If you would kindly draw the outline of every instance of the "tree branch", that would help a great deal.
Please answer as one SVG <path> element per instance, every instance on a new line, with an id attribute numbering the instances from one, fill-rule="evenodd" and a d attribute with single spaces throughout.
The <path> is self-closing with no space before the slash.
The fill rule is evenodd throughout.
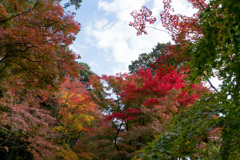
<path id="1" fill-rule="evenodd" d="M 36 7 L 39 3 L 41 1 L 37 1 L 32 8 L 31 8 L 26 11 L 15 15 L 8 18 L 4 20 L 0 21 L 0 24 L 4 23 L 18 16 L 20 16 L 26 14 L 36 8 Z"/>
<path id="2" fill-rule="evenodd" d="M 120 151 L 117 145 L 117 137 L 120 131 L 121 127 L 123 123 L 123 120 L 121 123 L 118 129 L 117 127 L 113 122 L 112 120 L 112 123 L 117 130 L 117 132 L 115 136 L 114 137 L 114 143 L 117 150 L 118 151 Z"/>
<path id="3" fill-rule="evenodd" d="M 205 9 L 204 7 L 199 0 L 197 0 L 200 5 L 201 6 L 204 11 Z"/>
<path id="4" fill-rule="evenodd" d="M 154 29 L 160 31 L 161 31 L 168 33 L 172 38 L 172 36 L 168 31 L 164 30 L 154 27 L 150 26 L 146 26 L 146 27 Z"/>
<path id="5" fill-rule="evenodd" d="M 10 136 L 11 136 L 12 131 L 11 129 L 6 139 L 3 143 L 0 144 L 0 146 L 6 143 L 8 142 L 6 141 L 8 141 Z"/>
<path id="6" fill-rule="evenodd" d="M 212 88 L 218 93 L 218 91 L 213 85 L 209 79 L 208 79 L 206 75 L 204 75 L 204 76 Z"/>
<path id="7" fill-rule="evenodd" d="M 52 86 L 54 88 L 56 88 L 56 86 L 45 79 L 43 79 L 43 78 L 39 76 L 35 73 L 37 71 L 31 71 L 26 68 L 21 64 L 18 63 L 11 60 L 8 62 L 11 62 L 19 66 L 27 72 L 33 75 L 38 78 L 38 79 L 43 81 L 47 83 L 45 84 L 48 84 Z"/>

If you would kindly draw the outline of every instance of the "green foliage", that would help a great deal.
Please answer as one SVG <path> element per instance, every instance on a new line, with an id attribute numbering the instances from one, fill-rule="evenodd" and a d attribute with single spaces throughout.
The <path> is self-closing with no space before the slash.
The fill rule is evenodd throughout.
<path id="1" fill-rule="evenodd" d="M 192 45 L 192 58 L 189 64 L 193 69 L 192 76 L 194 77 L 204 75 L 208 78 L 214 75 L 213 72 L 221 80 L 223 81 L 222 89 L 221 90 L 225 92 L 233 98 L 239 98 L 240 81 L 240 71 L 238 66 L 240 65 L 239 45 L 240 31 L 240 26 L 239 22 L 240 16 L 239 12 L 237 10 L 240 6 L 240 2 L 232 2 L 221 0 L 213 0 L 204 11 L 200 14 L 200 24 L 204 34 L 204 37 L 198 40 L 197 43 Z M 230 92 L 226 91 L 227 87 Z"/>
<path id="2" fill-rule="evenodd" d="M 221 147 L 220 151 L 221 159 L 228 159 L 237 158 L 239 153 L 239 146 L 233 142 L 239 143 L 239 132 L 238 128 L 239 126 L 240 120 L 237 115 L 239 115 L 239 110 L 240 100 L 239 102 L 240 94 L 240 68 L 239 70 L 240 62 L 240 53 L 239 55 L 240 47 L 239 43 L 240 33 L 240 14 L 237 9 L 240 7 L 240 3 L 231 1 L 219 0 L 212 0 L 206 9 L 201 13 L 200 17 L 201 19 L 200 24 L 204 33 L 204 37 L 198 40 L 198 42 L 192 46 L 192 58 L 190 62 L 191 68 L 196 68 L 192 73 L 192 77 L 200 76 L 204 75 L 207 79 L 215 75 L 212 73 L 215 72 L 215 74 L 222 82 L 221 86 L 216 98 L 220 101 L 225 108 L 226 109 L 222 112 L 223 116 L 221 119 L 222 127 L 221 143 Z"/>
<path id="3" fill-rule="evenodd" d="M 160 159 L 183 158 L 190 157 L 194 159 L 201 158 L 213 159 L 218 157 L 219 152 L 215 148 L 219 148 L 220 137 L 219 130 L 220 122 L 219 114 L 222 113 L 223 109 L 219 110 L 221 105 L 215 100 L 213 100 L 214 96 L 210 94 L 205 96 L 199 101 L 195 103 L 193 107 L 186 109 L 174 117 L 170 123 L 165 126 L 167 129 L 164 133 L 157 137 L 157 139 L 147 147 L 143 150 L 142 156 L 146 159 Z"/>
<path id="4" fill-rule="evenodd" d="M 146 68 L 151 68 L 151 66 L 161 54 L 164 54 L 164 51 L 170 43 L 170 42 L 165 44 L 163 43 L 158 43 L 157 46 L 154 47 L 152 52 L 148 54 L 144 53 L 140 54 L 137 60 L 131 62 L 131 65 L 129 65 L 129 73 L 131 74 L 135 72 L 138 72 L 139 70 L 139 68 L 148 69 Z"/>
<path id="5" fill-rule="evenodd" d="M 71 0 L 68 2 L 64 3 L 64 8 L 71 7 L 69 6 L 74 5 L 76 10 L 80 8 L 82 0 Z M 61 1 L 63 0 L 59 0 L 57 1 Z"/>
<path id="6" fill-rule="evenodd" d="M 190 76 L 192 80 L 201 79 L 207 80 L 210 84 L 209 78 L 218 77 L 222 82 L 218 90 L 211 85 L 214 90 L 213 93 L 206 95 L 192 107 L 180 113 L 174 117 L 167 127 L 167 131 L 157 137 L 156 140 L 147 147 L 141 152 L 143 159 L 175 159 L 179 158 L 186 159 L 187 157 L 193 159 L 239 159 L 240 148 L 239 144 L 240 140 L 240 117 L 239 119 L 240 111 L 239 107 L 240 103 L 239 99 L 240 89 L 240 72 L 239 68 L 240 64 L 239 46 L 240 30 L 240 15 L 238 11 L 240 4 L 239 2 L 220 0 L 213 0 L 205 7 L 201 6 L 202 12 L 199 18 L 198 24 L 202 34 L 196 41 L 188 41 L 188 45 L 185 45 L 182 54 L 189 56 L 189 60 L 185 61 L 190 70 Z M 180 46 L 187 42 L 185 41 L 180 41 Z M 185 20 L 181 22 L 188 24 Z"/>
<path id="7" fill-rule="evenodd" d="M 82 69 L 80 71 L 81 78 L 80 81 L 81 82 L 87 86 L 87 88 L 91 87 L 87 84 L 91 81 L 89 80 L 92 75 L 95 75 L 95 73 L 93 72 L 88 64 L 81 62 L 80 62 L 78 63 L 80 67 L 82 67 Z"/>
<path id="8" fill-rule="evenodd" d="M 141 156 L 145 159 L 158 159 L 179 158 L 183 158 L 190 157 L 193 159 L 199 158 L 200 159 L 233 159 L 239 157 L 239 144 L 240 140 L 238 137 L 240 136 L 239 121 L 240 119 L 232 114 L 229 116 L 223 116 L 228 114 L 229 110 L 229 106 L 224 105 L 216 99 L 218 95 L 206 95 L 199 101 L 195 103 L 193 107 L 182 112 L 178 115 L 174 117 L 172 121 L 168 124 L 166 132 L 157 137 L 157 139 L 147 147 L 144 150 Z M 239 109 L 236 108 L 234 112 L 239 113 Z"/>

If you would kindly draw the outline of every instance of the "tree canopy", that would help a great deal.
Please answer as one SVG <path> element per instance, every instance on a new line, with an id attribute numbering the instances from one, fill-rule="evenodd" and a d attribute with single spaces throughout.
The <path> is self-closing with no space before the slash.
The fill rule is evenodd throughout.
<path id="1" fill-rule="evenodd" d="M 82 0 L 70 0 L 66 1 L 56 0 L 1 0 L 0 5 L 0 158 L 5 159 L 15 159 L 19 160 L 28 159 L 44 160 L 49 159 L 80 160 L 123 160 L 196 159 L 239 159 L 240 147 L 240 120 L 239 116 L 240 82 L 240 61 L 239 48 L 240 24 L 239 2 L 220 0 L 187 0 L 198 11 L 190 17 L 175 13 L 170 0 L 163 0 L 163 9 L 160 14 L 162 23 L 173 40 L 173 43 L 157 44 L 150 53 L 143 53 L 129 65 L 129 73 L 118 73 L 114 75 L 98 75 L 93 72 L 88 64 L 75 60 L 82 57 L 69 49 L 81 27 L 79 23 L 74 20 L 74 14 L 65 9 L 73 4 L 79 10 Z M 153 24 L 156 20 L 151 10 L 144 6 L 138 11 L 133 11 L 131 14 L 135 20 L 129 24 L 137 30 L 137 35 L 147 34 L 146 23 Z M 222 83 L 217 89 L 211 82 L 213 77 L 217 77 Z M 63 1 L 63 7 L 58 3 Z"/>
<path id="2" fill-rule="evenodd" d="M 154 47 L 152 52 L 147 54 L 148 53 L 143 53 L 139 55 L 138 59 L 134 61 L 131 61 L 131 63 L 128 68 L 129 68 L 129 73 L 131 74 L 135 72 L 138 72 L 139 70 L 139 68 L 148 69 L 146 68 L 151 68 L 151 66 L 157 59 L 161 54 L 164 54 L 164 50 L 166 50 L 167 46 L 171 43 L 163 44 L 158 43 L 155 47 Z"/>
<path id="3" fill-rule="evenodd" d="M 203 159 L 231 159 L 238 158 L 239 148 L 238 144 L 239 122 L 238 114 L 239 102 L 239 66 L 239 58 L 238 49 L 239 43 L 238 39 L 239 33 L 239 13 L 236 11 L 240 3 L 221 0 L 213 0 L 208 3 L 204 1 L 189 1 L 193 7 L 198 9 L 198 12 L 191 17 L 187 17 L 182 15 L 169 13 L 172 8 L 170 0 L 164 0 L 164 10 L 161 14 L 161 19 L 164 26 L 169 30 L 176 45 L 171 48 L 169 54 L 175 56 L 180 64 L 188 68 L 189 77 L 192 82 L 206 80 L 212 88 L 212 93 L 202 97 L 201 100 L 194 104 L 193 107 L 182 112 L 169 123 L 169 129 L 158 137 L 155 141 L 143 150 L 142 155 L 143 159 L 164 159 L 189 158 L 194 159 L 198 158 Z M 217 77 L 222 81 L 219 90 L 212 85 L 210 78 Z"/>

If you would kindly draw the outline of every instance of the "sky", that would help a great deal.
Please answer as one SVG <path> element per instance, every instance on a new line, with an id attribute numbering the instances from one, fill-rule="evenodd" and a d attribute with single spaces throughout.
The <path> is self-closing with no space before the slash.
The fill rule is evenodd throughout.
<path id="1" fill-rule="evenodd" d="M 162 0 L 83 0 L 80 9 L 76 10 L 72 7 L 68 9 L 76 13 L 75 20 L 82 24 L 82 29 L 77 36 L 73 44 L 70 48 L 83 58 L 79 61 L 86 63 L 91 67 L 92 71 L 99 75 L 106 74 L 112 74 L 128 72 L 128 65 L 130 65 L 132 61 L 136 60 L 141 53 L 150 53 L 157 43 L 166 43 L 172 40 L 167 33 L 149 28 L 147 28 L 148 35 L 137 36 L 134 28 L 129 26 L 129 22 L 134 20 L 133 19 L 130 14 L 134 10 L 139 10 L 141 6 L 145 6 L 152 10 L 153 14 L 157 19 L 154 26 L 160 29 L 165 29 L 161 26 L 161 22 L 159 14 L 163 8 L 163 4 Z M 181 13 L 190 16 L 197 10 L 193 10 L 187 0 L 173 0 L 173 6 L 175 9 L 175 13 Z"/>

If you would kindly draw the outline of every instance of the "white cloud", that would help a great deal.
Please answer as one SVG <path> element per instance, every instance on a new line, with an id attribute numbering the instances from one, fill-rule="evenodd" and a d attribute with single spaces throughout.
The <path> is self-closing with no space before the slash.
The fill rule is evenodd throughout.
<path id="1" fill-rule="evenodd" d="M 106 1 L 104 0 L 100 0 L 98 4 L 98 8 L 101 10 L 103 10 L 107 12 L 111 12 L 118 13 L 124 11 L 130 11 L 134 9 L 137 9 L 146 4 L 149 0 L 130 0 L 132 1 L 126 0 L 114 0 L 111 2 Z"/>
<path id="2" fill-rule="evenodd" d="M 106 60 L 109 61 L 114 62 L 115 66 L 111 66 L 111 73 L 122 72 L 127 72 L 128 66 L 131 62 L 133 60 L 137 59 L 138 55 L 145 52 L 149 53 L 152 49 L 158 42 L 162 43 L 170 41 L 170 37 L 167 33 L 149 28 L 147 27 L 148 35 L 136 36 L 136 30 L 128 25 L 131 20 L 133 20 L 129 13 L 135 9 L 137 10 L 141 8 L 141 6 L 146 5 L 149 0 L 114 0 L 111 2 L 104 0 L 100 0 L 98 4 L 98 10 L 104 11 L 108 14 L 113 14 L 117 18 L 113 21 L 109 19 L 103 18 L 96 21 L 87 27 L 87 34 L 94 39 L 95 43 L 94 43 L 99 49 L 103 49 L 105 57 L 111 57 Z M 194 11 L 186 4 L 188 0 L 173 0 L 174 2 L 173 7 L 175 7 L 175 13 L 192 14 Z M 153 14 L 158 20 L 155 26 L 160 29 L 164 29 L 161 25 L 160 18 L 159 14 L 163 7 L 162 1 L 158 0 L 154 0 L 153 3 L 153 9 L 152 7 Z"/>
<path id="3" fill-rule="evenodd" d="M 83 58 L 84 57 L 84 53 L 87 51 L 87 47 L 84 45 L 82 45 L 76 42 L 76 43 L 73 44 L 75 45 L 71 45 L 70 48 L 70 49 L 76 53 L 76 54 L 81 56 Z"/>
<path id="4" fill-rule="evenodd" d="M 99 21 L 98 20 L 95 24 L 95 27 L 99 29 L 103 29 L 107 27 L 108 27 L 109 22 L 108 21 L 107 19 L 103 19 Z"/>
<path id="5" fill-rule="evenodd" d="M 192 9 L 192 7 L 188 1 L 186 0 L 173 0 L 172 2 L 172 6 L 174 9 L 174 14 L 183 14 L 187 16 L 191 16 L 198 11 L 196 9 Z"/>

